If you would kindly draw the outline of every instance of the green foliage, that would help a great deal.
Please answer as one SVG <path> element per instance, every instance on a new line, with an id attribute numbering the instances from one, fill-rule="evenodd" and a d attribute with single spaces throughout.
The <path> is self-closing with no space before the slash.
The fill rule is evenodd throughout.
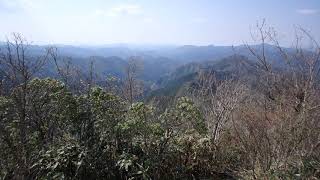
<path id="1" fill-rule="evenodd" d="M 202 112 L 191 99 L 184 97 L 177 99 L 174 104 L 163 112 L 159 113 L 156 108 L 142 102 L 138 102 L 126 107 L 127 102 L 99 87 L 94 87 L 84 94 L 77 95 L 73 94 L 59 81 L 52 79 L 34 79 L 28 83 L 24 91 L 20 86 L 15 89 L 11 95 L 0 97 L 0 156 L 0 177 L 4 179 L 71 179 L 184 179 L 199 178 L 232 179 L 236 173 L 247 169 L 250 162 L 246 151 L 236 143 L 234 135 L 228 129 L 222 133 L 218 145 L 208 135 L 207 123 L 204 118 Z M 262 174 L 276 179 L 313 178 L 319 178 L 319 160 L 317 156 L 310 157 L 287 164 L 289 167 L 283 170 L 278 168 Z M 21 106 L 20 102 L 25 102 L 25 106 Z M 25 98 L 21 100 L 23 93 Z M 22 132 L 26 135 L 24 139 Z M 249 178 L 250 176 L 242 175 Z"/>
<path id="2" fill-rule="evenodd" d="M 191 125 L 197 132 L 201 134 L 205 134 L 207 131 L 204 119 L 200 111 L 189 98 L 185 97 L 181 97 L 180 99 L 179 97 L 177 104 L 176 103 L 176 108 L 178 112 L 178 116 L 182 118 L 183 123 L 187 124 L 191 124 Z"/>
<path id="3" fill-rule="evenodd" d="M 52 79 L 33 79 L 27 86 L 28 90 L 27 101 L 27 108 L 26 108 L 28 116 L 32 117 L 35 127 L 39 133 L 38 134 L 41 141 L 46 141 L 47 138 L 53 140 L 55 135 L 59 134 L 62 135 L 62 131 L 69 128 L 70 122 L 74 120 L 75 116 L 76 107 L 75 100 L 72 94 L 68 92 L 64 84 L 59 81 Z"/>
<path id="4" fill-rule="evenodd" d="M 118 97 L 108 93 L 102 90 L 102 88 L 93 88 L 90 95 L 89 99 L 90 103 L 91 101 L 92 115 L 95 120 L 94 124 L 96 129 L 103 135 L 110 135 L 114 129 L 116 125 L 122 121 L 123 121 L 124 114 L 125 110 L 124 108 L 124 104 Z"/>
<path id="5" fill-rule="evenodd" d="M 33 164 L 31 168 L 35 173 L 35 178 L 62 179 L 73 179 L 80 176 L 81 170 L 85 168 L 85 159 L 87 155 L 86 150 L 82 147 L 75 143 L 71 143 L 64 145 L 60 147 L 53 147 L 47 151 L 41 152 L 37 162 Z"/>

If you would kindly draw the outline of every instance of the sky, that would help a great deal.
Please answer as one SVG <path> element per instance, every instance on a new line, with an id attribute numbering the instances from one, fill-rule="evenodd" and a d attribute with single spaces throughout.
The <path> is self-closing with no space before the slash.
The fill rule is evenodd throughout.
<path id="1" fill-rule="evenodd" d="M 238 45 L 251 40 L 250 32 L 257 22 L 265 18 L 268 25 L 273 27 L 278 31 L 280 40 L 285 43 L 289 43 L 293 36 L 295 26 L 303 27 L 312 33 L 320 41 L 320 0 L 0 0 L 0 40 L 4 40 L 13 32 L 18 32 L 22 34 L 30 41 L 37 44 L 48 44 L 97 45 L 119 43 L 144 44 L 166 44 L 183 45 L 187 44 L 198 45 Z"/>

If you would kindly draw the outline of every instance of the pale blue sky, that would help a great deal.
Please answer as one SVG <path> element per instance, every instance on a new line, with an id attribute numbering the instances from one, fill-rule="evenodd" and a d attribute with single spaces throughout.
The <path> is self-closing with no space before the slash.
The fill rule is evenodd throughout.
<path id="1" fill-rule="evenodd" d="M 254 26 L 257 20 L 266 19 L 268 23 L 278 29 L 283 41 L 291 38 L 294 25 L 299 25 L 309 30 L 319 39 L 320 35 L 320 0 L 0 0 L 0 39 L 2 40 L 12 32 L 19 32 L 23 34 L 29 39 L 37 43 L 91 44 L 130 43 L 143 44 L 147 43 L 158 44 L 187 44 L 204 45 L 208 44 L 221 45 L 236 45 L 250 40 L 250 26 Z"/>

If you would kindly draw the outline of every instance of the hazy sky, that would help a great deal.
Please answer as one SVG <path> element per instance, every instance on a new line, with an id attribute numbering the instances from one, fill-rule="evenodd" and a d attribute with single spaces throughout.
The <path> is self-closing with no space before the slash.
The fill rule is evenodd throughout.
<path id="1" fill-rule="evenodd" d="M 320 0 L 0 0 L 0 41 L 12 32 L 20 32 L 35 43 L 93 44 L 128 43 L 179 44 L 187 44 L 204 45 L 208 44 L 225 45 L 240 44 L 250 39 L 250 26 L 254 26 L 257 20 L 264 18 L 279 31 L 283 41 L 292 37 L 294 25 L 300 25 L 309 30 L 320 40 Z"/>

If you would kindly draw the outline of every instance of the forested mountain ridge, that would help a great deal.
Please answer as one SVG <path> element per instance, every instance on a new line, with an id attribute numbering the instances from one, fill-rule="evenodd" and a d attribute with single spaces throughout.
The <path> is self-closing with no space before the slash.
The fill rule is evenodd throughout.
<path id="1" fill-rule="evenodd" d="M 220 60 L 214 61 L 207 61 L 190 63 L 180 66 L 170 73 L 160 78 L 157 82 L 157 86 L 159 89 L 150 93 L 149 96 L 154 96 L 159 93 L 161 96 L 165 95 L 169 95 L 176 96 L 178 91 L 186 85 L 198 80 L 199 73 L 207 72 L 210 73 L 214 73 L 216 77 L 220 80 L 231 78 L 242 78 L 249 77 L 253 75 L 255 71 L 255 62 L 251 60 L 244 56 L 234 55 L 233 56 L 227 57 Z"/>
<path id="2" fill-rule="evenodd" d="M 236 46 L 215 46 L 211 45 L 207 46 L 193 46 L 189 45 L 183 46 L 154 46 L 150 48 L 144 46 L 138 47 L 131 45 L 86 46 L 56 45 L 60 57 L 65 58 L 76 66 L 85 71 L 92 60 L 96 69 L 97 73 L 103 76 L 112 75 L 122 78 L 124 77 L 124 71 L 126 63 L 130 57 L 135 56 L 141 61 L 144 67 L 139 77 L 147 81 L 155 82 L 166 75 L 173 75 L 174 71 L 180 71 L 176 69 L 187 64 L 220 61 L 220 60 L 234 55 L 235 54 L 245 56 L 252 60 L 254 58 L 248 49 L 244 45 Z M 46 50 L 52 46 L 46 45 L 29 45 L 28 48 L 27 56 L 34 57 L 45 54 Z M 274 63 L 281 64 L 283 60 L 278 55 L 276 46 L 266 45 L 266 54 L 271 57 L 270 60 Z M 47 69 L 43 70 L 44 76 L 48 72 L 47 76 L 52 76 L 52 66 L 48 66 Z M 1 41 L 0 49 L 6 50 L 6 43 Z M 252 48 L 261 49 L 261 45 L 252 45 Z M 293 49 L 288 48 L 289 51 L 293 51 Z"/>

